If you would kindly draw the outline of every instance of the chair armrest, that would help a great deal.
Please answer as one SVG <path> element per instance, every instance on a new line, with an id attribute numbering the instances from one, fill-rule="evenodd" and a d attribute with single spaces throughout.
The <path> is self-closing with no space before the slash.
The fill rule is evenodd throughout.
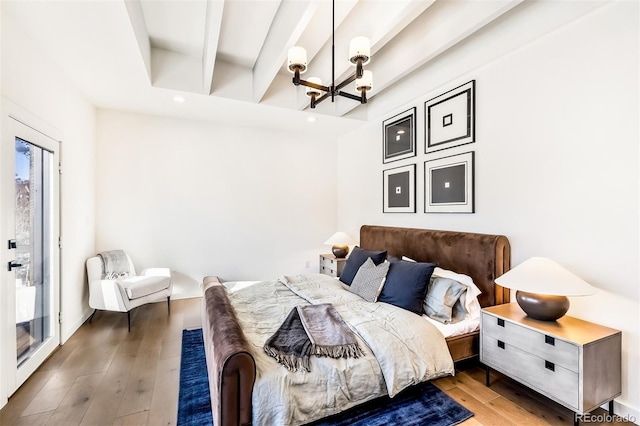
<path id="1" fill-rule="evenodd" d="M 89 306 L 94 309 L 114 311 L 125 312 L 129 311 L 129 301 L 120 285 L 114 280 L 94 280 L 89 282 L 90 291 L 89 292 Z"/>

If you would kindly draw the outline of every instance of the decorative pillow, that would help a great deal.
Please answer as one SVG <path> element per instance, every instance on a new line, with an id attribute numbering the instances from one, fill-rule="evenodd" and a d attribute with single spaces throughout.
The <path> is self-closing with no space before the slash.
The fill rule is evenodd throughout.
<path id="1" fill-rule="evenodd" d="M 362 249 L 357 246 L 355 246 L 348 257 L 345 265 L 340 277 L 340 281 L 350 286 L 361 265 L 369 258 L 371 258 L 375 265 L 378 265 L 386 259 L 387 253 L 386 251 L 373 251 Z"/>
<path id="2" fill-rule="evenodd" d="M 446 324 L 452 323 L 452 308 L 460 298 L 463 292 L 467 291 L 467 287 L 452 279 L 439 277 L 434 276 L 431 280 L 425 300 L 424 307 L 425 312 L 430 318 Z"/>
<path id="3" fill-rule="evenodd" d="M 409 262 L 403 261 L 393 261 L 389 263 L 389 270 L 381 293 L 378 299 L 379 302 L 386 302 L 413 312 L 419 315 L 423 315 L 423 304 L 430 278 L 436 265 L 432 263 Z"/>
<path id="4" fill-rule="evenodd" d="M 369 302 L 374 302 L 377 300 L 386 278 L 390 263 L 388 262 L 383 262 L 376 266 L 371 258 L 368 258 L 359 269 L 355 276 L 349 289 L 352 292 L 358 295 Z"/>

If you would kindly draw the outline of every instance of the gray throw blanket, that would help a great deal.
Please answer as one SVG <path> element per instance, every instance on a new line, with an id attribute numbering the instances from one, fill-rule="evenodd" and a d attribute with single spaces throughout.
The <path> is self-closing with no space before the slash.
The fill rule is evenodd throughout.
<path id="1" fill-rule="evenodd" d="M 102 260 L 102 279 L 114 279 L 129 277 L 133 272 L 131 269 L 127 254 L 122 250 L 112 250 L 99 253 L 97 254 Z"/>
<path id="2" fill-rule="evenodd" d="M 335 358 L 357 357 L 364 355 L 352 332 L 335 309 L 331 304 L 319 304 L 313 305 L 297 306 L 293 308 L 278 330 L 266 341 L 263 348 L 267 354 L 291 371 L 310 371 L 309 359 L 310 355 L 324 356 Z"/>

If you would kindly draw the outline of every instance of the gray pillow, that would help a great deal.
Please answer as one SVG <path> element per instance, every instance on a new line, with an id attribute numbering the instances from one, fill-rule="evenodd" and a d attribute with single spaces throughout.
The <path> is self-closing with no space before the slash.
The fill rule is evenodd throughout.
<path id="1" fill-rule="evenodd" d="M 425 299 L 425 313 L 431 318 L 445 324 L 451 323 L 452 319 L 452 309 L 464 291 L 466 291 L 466 286 L 454 280 L 440 277 L 432 277 Z"/>
<path id="2" fill-rule="evenodd" d="M 465 307 L 466 298 L 468 295 L 468 290 L 464 290 L 460 296 L 458 301 L 456 302 L 452 308 L 452 318 L 451 323 L 456 323 L 465 319 L 469 313 Z"/>
<path id="3" fill-rule="evenodd" d="M 358 295 L 369 302 L 376 302 L 383 286 L 389 267 L 389 262 L 383 262 L 378 265 L 375 265 L 374 261 L 369 257 L 359 268 L 349 288 L 350 291 Z"/>

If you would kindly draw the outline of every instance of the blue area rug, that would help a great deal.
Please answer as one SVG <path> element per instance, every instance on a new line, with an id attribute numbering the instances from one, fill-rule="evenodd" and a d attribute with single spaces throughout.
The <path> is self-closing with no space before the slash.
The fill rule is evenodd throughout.
<path id="1" fill-rule="evenodd" d="M 177 426 L 213 426 L 209 386 L 202 329 L 183 330 L 182 341 L 178 411 Z"/>
<path id="2" fill-rule="evenodd" d="M 391 399 L 387 397 L 379 398 L 333 416 L 311 423 L 315 426 L 381 426 L 391 425 L 414 426 L 422 425 L 439 426 L 450 426 L 455 425 L 473 416 L 472 413 L 429 382 L 412 387 Z M 178 413 L 177 426 L 208 426 L 213 424 L 212 418 L 204 347 L 201 328 L 196 330 L 183 330 Z"/>

